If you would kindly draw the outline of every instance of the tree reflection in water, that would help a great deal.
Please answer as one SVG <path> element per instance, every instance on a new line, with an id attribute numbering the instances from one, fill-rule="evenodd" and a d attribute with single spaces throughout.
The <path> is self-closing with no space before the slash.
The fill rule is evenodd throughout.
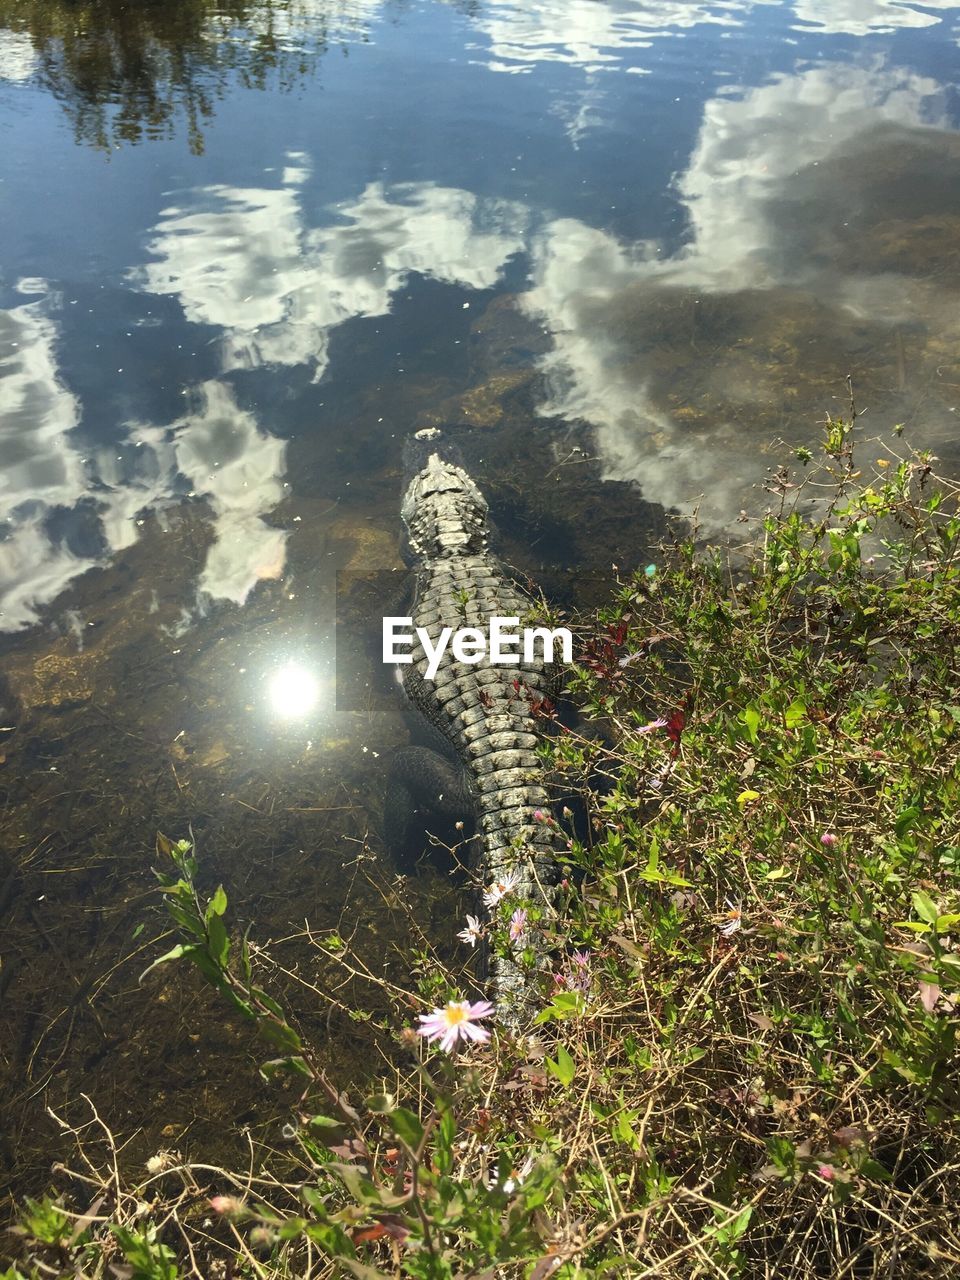
<path id="1" fill-rule="evenodd" d="M 36 78 L 59 100 L 73 123 L 77 139 L 103 149 L 153 138 L 174 136 L 183 121 L 187 128 L 191 152 L 203 152 L 203 122 L 212 116 L 216 102 L 232 80 L 256 89 L 271 84 L 287 88 L 311 69 L 328 44 L 330 10 L 337 13 L 341 33 L 344 6 L 289 0 L 91 0 L 0 0 L 0 49 L 3 29 L 29 37 L 37 57 Z"/>

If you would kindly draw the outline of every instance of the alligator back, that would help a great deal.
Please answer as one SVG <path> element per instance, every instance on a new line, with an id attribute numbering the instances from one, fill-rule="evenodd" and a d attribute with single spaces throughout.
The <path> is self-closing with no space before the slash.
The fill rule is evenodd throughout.
<path id="1" fill-rule="evenodd" d="M 431 679 L 427 678 L 430 659 L 418 637 L 413 644 L 411 664 L 400 668 L 404 689 L 419 711 L 438 729 L 469 773 L 479 836 L 477 870 L 487 885 L 515 877 L 515 901 L 551 914 L 557 871 L 555 859 L 556 838 L 538 745 L 537 706 L 555 695 L 556 683 L 541 642 L 526 659 L 520 651 L 505 665 L 491 663 L 488 651 L 472 664 L 459 659 L 448 644 Z M 420 432 L 406 456 L 420 464 L 407 486 L 402 509 L 416 586 L 412 625 L 425 630 L 435 646 L 443 628 L 474 628 L 489 639 L 491 618 L 514 619 L 506 629 L 512 634 L 534 623 L 535 603 L 508 575 L 490 548 L 486 501 L 441 433 Z M 493 981 L 502 1011 L 522 1021 L 522 1007 L 531 997 L 529 980 L 518 963 L 519 956 L 540 934 L 532 929 L 518 939 L 510 958 L 493 961 Z M 534 967 L 542 969 L 546 957 L 538 957 Z"/>

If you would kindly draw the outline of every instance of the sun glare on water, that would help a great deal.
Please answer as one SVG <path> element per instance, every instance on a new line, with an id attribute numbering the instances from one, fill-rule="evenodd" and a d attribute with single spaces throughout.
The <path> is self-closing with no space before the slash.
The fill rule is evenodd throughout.
<path id="1" fill-rule="evenodd" d="M 319 683 L 314 674 L 304 667 L 295 663 L 288 663 L 274 674 L 269 680 L 268 691 L 271 708 L 276 715 L 285 719 L 303 718 L 315 710 L 319 697 Z"/>

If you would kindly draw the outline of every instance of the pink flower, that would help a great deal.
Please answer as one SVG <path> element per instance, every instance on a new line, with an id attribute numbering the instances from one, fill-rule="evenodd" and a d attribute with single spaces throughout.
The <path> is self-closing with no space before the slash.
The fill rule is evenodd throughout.
<path id="1" fill-rule="evenodd" d="M 660 717 L 636 729 L 635 732 L 642 734 L 648 733 L 666 727 L 668 723 L 667 719 Z"/>
<path id="2" fill-rule="evenodd" d="M 590 967 L 591 963 L 591 956 L 589 951 L 583 950 L 574 952 L 567 963 L 564 982 L 567 987 L 585 996 L 590 994 L 592 983 Z"/>
<path id="3" fill-rule="evenodd" d="M 442 1009 L 436 1008 L 429 1014 L 420 1015 L 417 1033 L 431 1042 L 439 1041 L 441 1049 L 449 1054 L 460 1039 L 482 1043 L 489 1042 L 491 1031 L 475 1025 L 476 1020 L 489 1017 L 493 1010 L 493 1005 L 487 1001 L 471 1002 L 465 1001 L 450 1001 Z"/>
<path id="4" fill-rule="evenodd" d="M 823 1180 L 830 1181 L 834 1180 L 836 1172 L 835 1168 L 831 1165 L 827 1164 L 820 1164 L 817 1169 L 817 1173 Z"/>
<path id="5" fill-rule="evenodd" d="M 825 847 L 834 847 L 838 842 L 838 837 L 832 832 L 823 832 L 820 838 L 820 843 Z"/>
<path id="6" fill-rule="evenodd" d="M 547 819 L 546 815 L 543 810 L 538 808 L 534 812 L 533 816 L 535 821 L 539 823 L 544 823 Z"/>
<path id="7" fill-rule="evenodd" d="M 527 911 L 521 908 L 514 911 L 510 922 L 509 933 L 510 941 L 513 942 L 517 941 L 526 925 L 527 917 Z"/>
<path id="8" fill-rule="evenodd" d="M 210 1198 L 209 1202 L 211 1207 L 216 1213 L 223 1214 L 231 1214 L 236 1212 L 240 1207 L 240 1203 L 235 1197 L 218 1194 Z"/>

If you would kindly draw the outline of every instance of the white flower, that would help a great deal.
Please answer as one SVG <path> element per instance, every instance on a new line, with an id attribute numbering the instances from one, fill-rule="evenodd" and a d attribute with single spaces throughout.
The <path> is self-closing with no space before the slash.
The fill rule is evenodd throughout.
<path id="1" fill-rule="evenodd" d="M 457 937 L 474 948 L 476 943 L 483 935 L 484 930 L 477 917 L 467 914 L 467 926 L 457 933 Z"/>
<path id="2" fill-rule="evenodd" d="M 483 898 L 484 905 L 490 908 L 494 907 L 506 896 L 516 889 L 520 881 L 519 873 L 515 871 L 507 874 L 492 884 L 484 891 Z"/>
<path id="3" fill-rule="evenodd" d="M 647 778 L 647 785 L 653 790 L 658 791 L 662 788 L 664 781 L 669 777 L 676 767 L 676 760 L 672 758 L 668 758 L 660 768 Z"/>
<path id="4" fill-rule="evenodd" d="M 496 1176 L 492 1177 L 488 1183 L 489 1190 L 493 1190 L 498 1188 L 508 1195 L 512 1194 L 521 1186 L 529 1175 L 535 1164 L 535 1157 L 532 1153 L 526 1160 L 520 1170 L 513 1169 L 503 1183 L 499 1183 Z"/>
<path id="5" fill-rule="evenodd" d="M 740 930 L 742 923 L 742 919 L 741 906 L 732 902 L 729 898 L 725 900 L 725 904 L 728 909 L 725 915 L 726 922 L 720 929 L 721 935 L 728 938 Z"/>

